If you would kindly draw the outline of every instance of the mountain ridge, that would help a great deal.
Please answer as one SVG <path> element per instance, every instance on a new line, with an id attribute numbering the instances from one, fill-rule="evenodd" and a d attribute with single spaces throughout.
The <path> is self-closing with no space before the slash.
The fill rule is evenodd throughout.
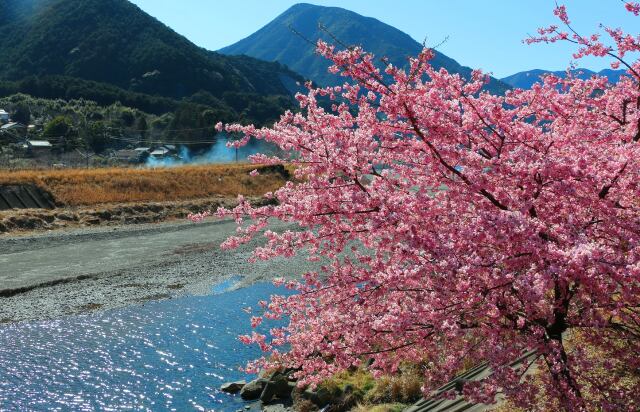
<path id="1" fill-rule="evenodd" d="M 261 28 L 249 36 L 233 44 L 218 50 L 221 54 L 234 55 L 246 55 L 268 61 L 277 61 L 321 85 L 336 85 L 345 81 L 327 72 L 328 61 L 316 55 L 314 46 L 307 41 L 320 38 L 335 43 L 335 38 L 350 45 L 358 44 L 378 57 L 387 57 L 394 65 L 405 66 L 407 57 L 417 55 L 422 49 L 422 45 L 405 33 L 398 29 L 372 17 L 367 17 L 343 8 L 319 6 L 306 3 L 299 3 L 292 6 Z M 437 68 L 443 67 L 451 72 L 458 73 L 466 77 L 470 77 L 471 69 L 460 64 L 455 60 L 436 50 L 432 63 Z M 493 77 L 488 89 L 494 92 L 501 93 L 510 87 Z M 326 30 L 318 30 L 319 23 L 325 26 Z"/>
<path id="2" fill-rule="evenodd" d="M 555 71 L 540 69 L 531 69 L 533 70 L 522 71 L 500 79 L 503 82 L 513 87 L 527 89 L 531 88 L 535 82 L 541 82 L 541 76 L 548 74 L 553 74 L 562 78 L 566 77 L 566 70 Z M 595 75 L 605 76 L 613 83 L 617 82 L 621 76 L 625 75 L 626 71 L 621 69 L 617 70 L 611 69 L 604 69 L 597 72 L 587 69 L 581 68 L 577 68 L 570 71 L 579 78 L 583 79 L 587 79 Z"/>
<path id="3" fill-rule="evenodd" d="M 30 75 L 64 75 L 113 84 L 134 91 L 164 95 L 168 97 L 183 97 L 201 89 L 222 92 L 236 89 L 261 92 L 260 87 L 272 87 L 268 92 L 286 93 L 285 88 L 277 89 L 278 85 L 267 82 L 260 85 L 252 84 L 245 74 L 238 75 L 233 59 L 213 53 L 199 47 L 143 11 L 136 5 L 125 0 L 26 0 L 28 5 L 21 5 L 32 13 L 22 12 L 15 25 L 10 22 L 0 27 L 0 32 L 6 40 L 0 50 L 5 57 L 0 60 L 0 76 L 5 80 L 14 80 Z M 19 3 L 14 0 L 8 5 Z"/>
<path id="4" fill-rule="evenodd" d="M 127 0 L 2 0 L 0 7 L 0 65 L 0 81 L 9 82 L 7 89 L 20 91 L 25 79 L 33 78 L 40 79 L 37 97 L 50 97 L 48 91 L 59 90 L 61 82 L 69 86 L 67 92 L 57 96 L 61 98 L 92 96 L 90 89 L 79 93 L 69 80 L 77 77 L 80 88 L 88 85 L 87 81 L 105 85 L 102 89 L 109 90 L 101 99 L 130 92 L 129 101 L 134 102 L 146 95 L 150 99 L 161 97 L 179 101 L 197 95 L 208 94 L 207 101 L 225 112 L 232 107 L 237 113 L 236 120 L 240 120 L 246 107 L 237 107 L 239 102 L 270 106 L 265 110 L 272 113 L 277 105 L 283 110 L 294 107 L 292 84 L 305 81 L 303 77 L 278 63 L 261 61 L 253 58 L 222 55 L 199 47 Z M 57 84 L 48 87 L 42 82 L 45 78 Z M 281 97 L 285 97 L 291 101 L 284 106 Z"/>

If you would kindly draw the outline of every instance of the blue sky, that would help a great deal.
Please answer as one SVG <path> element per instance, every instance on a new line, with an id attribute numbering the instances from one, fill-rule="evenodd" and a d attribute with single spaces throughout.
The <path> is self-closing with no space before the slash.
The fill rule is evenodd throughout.
<path id="1" fill-rule="evenodd" d="M 420 42 L 427 38 L 427 45 L 434 45 L 449 37 L 438 49 L 462 64 L 492 72 L 499 78 L 521 71 L 537 68 L 555 70 L 565 69 L 571 61 L 571 47 L 557 45 L 525 45 L 520 41 L 540 27 L 558 22 L 553 15 L 554 0 L 365 0 L 312 1 L 306 2 L 321 5 L 342 7 L 366 16 L 374 17 L 407 33 Z M 262 27 L 297 1 L 283 0 L 130 0 L 145 11 L 202 47 L 212 50 L 216 50 L 244 38 Z M 569 16 L 580 33 L 592 33 L 600 24 L 631 29 L 639 26 L 640 19 L 626 12 L 620 0 L 570 0 L 558 2 L 567 5 Z M 581 61 L 580 66 L 595 70 L 608 67 L 608 63 L 600 58 Z"/>

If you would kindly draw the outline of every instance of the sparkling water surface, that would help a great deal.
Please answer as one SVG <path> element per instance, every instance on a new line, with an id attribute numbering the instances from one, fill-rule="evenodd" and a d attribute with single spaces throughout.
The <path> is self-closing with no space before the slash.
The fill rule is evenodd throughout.
<path id="1" fill-rule="evenodd" d="M 0 327 L 0 411 L 118 411 L 125 410 L 148 411 L 184 411 L 195 410 L 236 411 L 246 405 L 239 397 L 220 392 L 218 387 L 225 382 L 252 377 L 237 370 L 248 361 L 261 355 L 258 348 L 245 346 L 236 339 L 239 334 L 250 333 L 249 314 L 241 309 L 250 306 L 256 308 L 256 303 L 274 293 L 281 294 L 284 290 L 265 283 L 226 292 L 238 279 L 232 279 L 215 287 L 212 295 L 201 297 L 186 297 L 104 312 L 49 321 L 25 322 Z M 266 323 L 263 328 L 274 327 Z"/>

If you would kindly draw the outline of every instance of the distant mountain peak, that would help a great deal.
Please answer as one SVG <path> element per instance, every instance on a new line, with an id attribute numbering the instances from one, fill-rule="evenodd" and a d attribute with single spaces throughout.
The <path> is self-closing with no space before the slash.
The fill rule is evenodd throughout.
<path id="1" fill-rule="evenodd" d="M 326 7 L 328 8 L 332 6 L 320 6 L 309 3 L 301 2 L 302 3 L 297 3 L 291 6 L 287 11 L 292 10 L 304 8 L 324 7 Z"/>
<path id="2" fill-rule="evenodd" d="M 366 17 L 344 8 L 320 6 L 306 3 L 299 3 L 292 6 L 256 32 L 234 44 L 221 49 L 220 53 L 231 55 L 245 55 L 269 61 L 277 61 L 286 65 L 297 72 L 321 85 L 333 85 L 342 83 L 344 79 L 327 72 L 329 62 L 315 53 L 315 47 L 304 39 L 314 40 L 323 39 L 329 42 L 335 42 L 332 36 L 348 45 L 360 45 L 366 50 L 379 57 L 386 56 L 394 65 L 405 66 L 408 57 L 417 55 L 422 50 L 422 45 L 405 33 L 398 29 L 372 17 Z M 437 68 L 443 67 L 450 71 L 468 77 L 472 69 L 461 65 L 456 61 L 436 50 L 435 55 L 431 63 Z M 500 93 L 509 87 L 493 78 L 489 90 Z M 326 32 L 318 28 L 319 23 L 326 27 Z M 299 34 L 294 33 L 290 28 L 295 29 Z"/>

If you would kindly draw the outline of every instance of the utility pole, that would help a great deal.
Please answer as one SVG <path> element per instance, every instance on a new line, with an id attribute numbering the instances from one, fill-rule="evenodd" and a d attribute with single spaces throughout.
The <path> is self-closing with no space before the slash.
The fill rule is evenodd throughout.
<path id="1" fill-rule="evenodd" d="M 80 156 L 84 158 L 86 163 L 86 168 L 89 169 L 89 161 L 92 156 L 89 152 L 84 153 L 78 149 L 75 150 L 80 154 Z"/>

